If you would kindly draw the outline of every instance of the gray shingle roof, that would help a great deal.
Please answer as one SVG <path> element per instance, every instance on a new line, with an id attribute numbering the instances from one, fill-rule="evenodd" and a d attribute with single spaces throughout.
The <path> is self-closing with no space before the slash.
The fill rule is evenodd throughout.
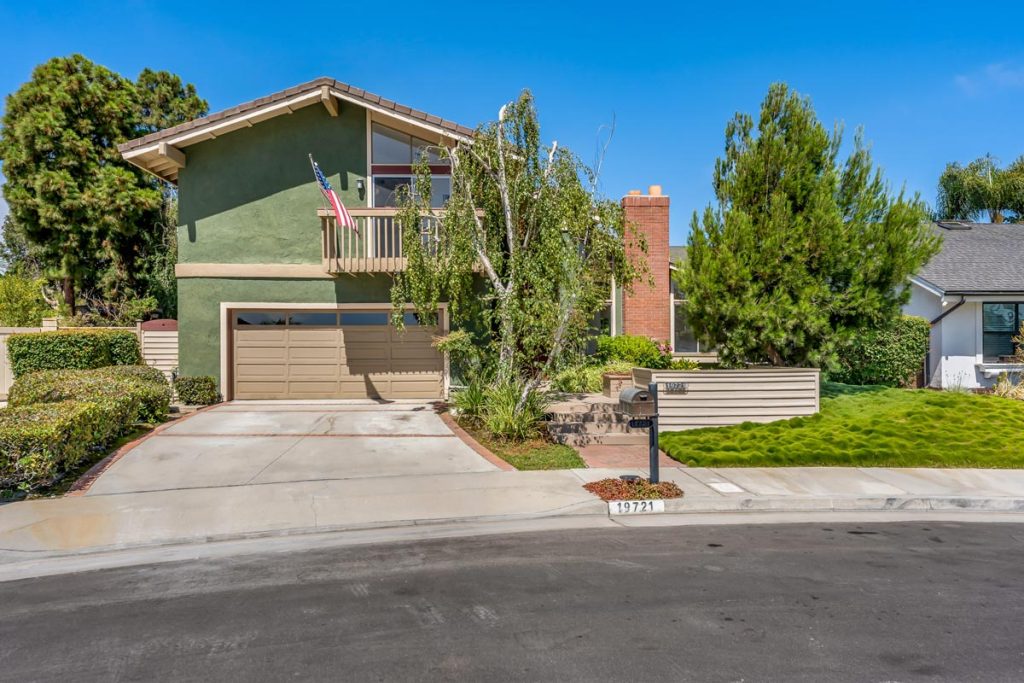
<path id="1" fill-rule="evenodd" d="M 917 275 L 948 294 L 1015 292 L 1024 292 L 1024 224 L 1005 224 L 961 223 L 961 229 L 947 229 L 940 224 L 932 227 L 943 239 L 942 249 Z"/>
<path id="2" fill-rule="evenodd" d="M 685 261 L 687 257 L 687 246 L 669 246 L 670 258 L 670 262 L 673 266 L 679 261 Z"/>

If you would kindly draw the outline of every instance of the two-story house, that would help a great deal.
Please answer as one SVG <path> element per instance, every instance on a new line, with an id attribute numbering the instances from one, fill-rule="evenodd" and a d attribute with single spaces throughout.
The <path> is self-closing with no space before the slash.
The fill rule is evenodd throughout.
<path id="1" fill-rule="evenodd" d="M 188 375 L 214 375 L 226 399 L 433 398 L 445 396 L 449 379 L 445 359 L 431 344 L 434 337 L 447 331 L 449 323 L 443 304 L 438 328 L 421 325 L 410 309 L 403 333 L 389 325 L 391 274 L 404 268 L 401 232 L 395 221 L 398 188 L 411 182 L 413 164 L 424 150 L 471 138 L 473 130 L 328 78 L 319 79 L 120 145 L 124 159 L 178 186 L 178 265 L 180 373 Z M 606 319 L 612 333 L 644 334 L 662 340 L 672 340 L 672 295 L 669 284 L 668 199 L 654 186 L 649 194 L 632 193 L 622 200 L 628 219 L 648 234 L 654 290 L 642 284 L 625 293 L 618 289 L 611 295 Z M 312 154 L 357 223 L 357 230 L 339 228 L 323 201 L 307 155 Z M 442 207 L 451 188 L 447 165 L 436 155 L 432 157 L 432 206 Z"/>

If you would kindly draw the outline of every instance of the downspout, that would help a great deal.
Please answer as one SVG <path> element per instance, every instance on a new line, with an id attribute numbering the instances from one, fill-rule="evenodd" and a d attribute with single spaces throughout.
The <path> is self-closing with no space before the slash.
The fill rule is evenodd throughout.
<path id="1" fill-rule="evenodd" d="M 956 310 L 966 302 L 966 296 L 961 296 L 960 300 L 949 309 L 945 311 L 937 317 L 930 321 L 930 325 L 934 326 L 941 321 L 947 316 Z"/>
<path id="2" fill-rule="evenodd" d="M 966 302 L 966 296 L 961 296 L 960 300 L 947 310 L 934 319 L 930 321 L 930 326 L 933 328 L 947 316 L 956 310 Z M 930 371 L 930 358 L 928 358 L 925 370 L 925 386 L 929 385 L 931 380 Z M 929 348 L 929 357 L 931 352 Z"/>

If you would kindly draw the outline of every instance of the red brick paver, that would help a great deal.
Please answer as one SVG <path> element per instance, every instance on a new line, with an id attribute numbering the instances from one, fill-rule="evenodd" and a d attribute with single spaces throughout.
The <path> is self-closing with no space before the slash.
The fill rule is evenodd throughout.
<path id="1" fill-rule="evenodd" d="M 587 445 L 577 447 L 578 452 L 589 468 L 646 469 L 649 463 L 649 454 L 648 447 L 644 445 Z M 663 451 L 659 453 L 659 463 L 661 467 L 681 467 L 680 463 L 668 457 Z"/>

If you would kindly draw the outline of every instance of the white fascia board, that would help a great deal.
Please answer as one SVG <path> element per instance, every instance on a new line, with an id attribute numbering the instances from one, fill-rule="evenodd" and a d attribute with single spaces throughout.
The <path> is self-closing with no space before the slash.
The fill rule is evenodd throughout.
<path id="1" fill-rule="evenodd" d="M 218 133 L 230 132 L 239 128 L 251 126 L 253 122 L 263 121 L 278 115 L 290 113 L 297 109 L 320 102 L 321 92 L 317 90 L 294 98 L 269 105 L 223 121 L 211 126 L 184 132 L 174 137 L 156 142 L 151 145 L 126 152 L 123 156 L 126 160 L 158 151 L 160 144 L 165 144 L 182 147 L 216 137 Z"/>
<path id="2" fill-rule="evenodd" d="M 374 111 L 389 117 L 399 119 L 413 126 L 430 131 L 440 136 L 467 142 L 471 142 L 470 138 L 414 117 L 409 116 L 397 111 L 369 103 L 361 99 L 349 96 L 336 90 L 330 89 L 332 95 L 344 101 L 352 103 L 371 111 Z"/>
<path id="3" fill-rule="evenodd" d="M 931 293 L 940 298 L 944 298 L 946 292 L 939 287 L 919 276 L 914 275 L 909 278 L 912 283 Z"/>

